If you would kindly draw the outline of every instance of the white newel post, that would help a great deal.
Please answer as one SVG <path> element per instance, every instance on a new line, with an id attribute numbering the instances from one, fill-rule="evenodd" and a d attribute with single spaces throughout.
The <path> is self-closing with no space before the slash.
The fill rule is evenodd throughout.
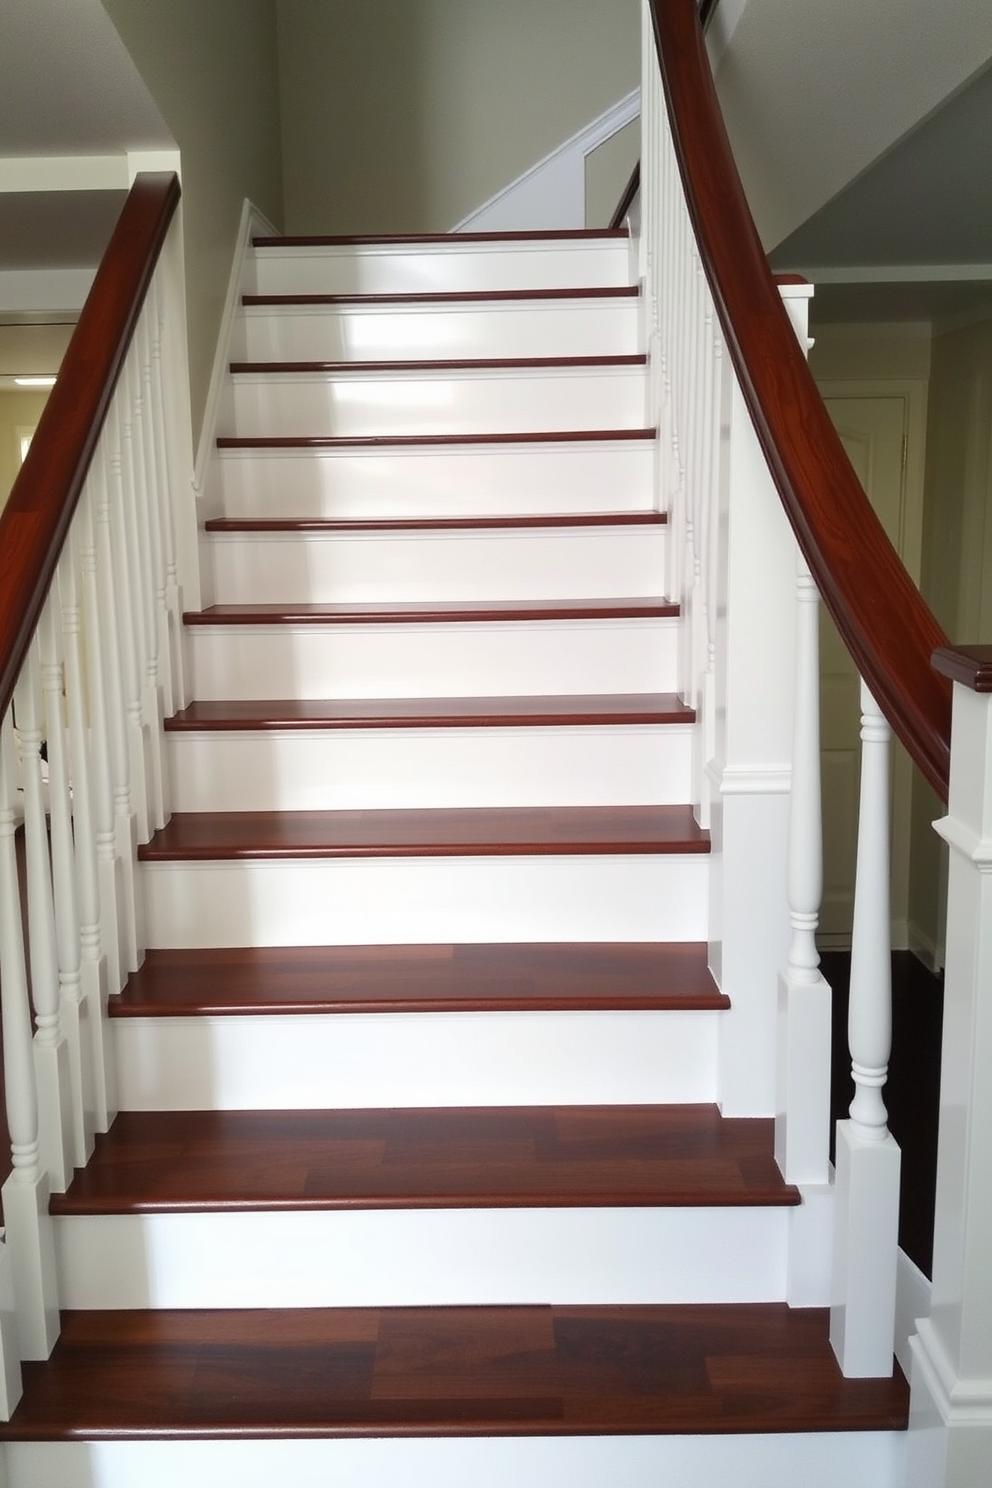
<path id="1" fill-rule="evenodd" d="M 887 1128 L 887 1114 L 882 1095 L 891 1047 L 891 974 L 889 868 L 889 814 L 890 730 L 869 690 L 862 681 L 862 762 L 850 988 L 849 1039 L 855 1092 L 849 1119 L 837 1125 L 833 1300 L 831 1305 L 830 1340 L 844 1374 L 851 1377 L 890 1376 L 893 1369 L 901 1151 Z"/>
<path id="2" fill-rule="evenodd" d="M 0 991 L 2 995 L 3 1046 L 6 1111 L 11 1140 L 13 1170 L 2 1189 L 5 1237 L 12 1275 L 18 1350 L 21 1359 L 47 1359 L 58 1336 L 59 1317 L 53 1231 L 48 1209 L 49 1185 L 39 1157 L 38 1103 L 15 847 L 14 780 L 15 747 L 10 712 L 0 723 Z M 4 1382 L 8 1395 L 19 1395 L 19 1381 L 9 1363 L 6 1336 L 4 1344 Z"/>
<path id="3" fill-rule="evenodd" d="M 954 680 L 952 742 L 948 815 L 935 825 L 950 847 L 939 1133 L 931 1308 L 911 1340 L 913 1352 L 908 1481 L 911 1488 L 968 1488 L 988 1482 L 992 1471 L 992 695 L 992 647 L 943 650 L 934 657 L 937 669 Z"/>

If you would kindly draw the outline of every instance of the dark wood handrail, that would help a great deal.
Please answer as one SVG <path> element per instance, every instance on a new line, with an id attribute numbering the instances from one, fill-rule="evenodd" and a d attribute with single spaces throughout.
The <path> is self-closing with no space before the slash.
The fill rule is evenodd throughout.
<path id="1" fill-rule="evenodd" d="M 175 174 L 141 174 L 131 188 L 91 288 L 26 457 L 0 518 L 0 719 L 4 716 L 40 616 L 153 272 L 181 192 Z"/>
<path id="2" fill-rule="evenodd" d="M 610 220 L 609 227 L 615 229 L 622 227 L 631 208 L 639 193 L 640 187 L 640 159 L 635 164 L 627 183 Z"/>
<path id="3" fill-rule="evenodd" d="M 782 304 L 737 175 L 708 62 L 695 0 L 651 0 L 654 30 L 677 157 L 695 234 L 730 356 L 759 439 L 789 519 L 825 603 L 860 672 L 899 738 L 934 789 L 947 799 L 950 743 L 950 683 L 931 669 L 931 654 L 948 640 L 904 568 L 867 499 L 833 427 Z"/>

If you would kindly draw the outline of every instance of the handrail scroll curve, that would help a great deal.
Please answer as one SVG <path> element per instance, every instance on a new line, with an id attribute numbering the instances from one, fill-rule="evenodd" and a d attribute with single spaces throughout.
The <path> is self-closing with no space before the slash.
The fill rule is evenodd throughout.
<path id="1" fill-rule="evenodd" d="M 868 687 L 922 773 L 943 800 L 947 799 L 950 749 L 950 686 L 931 666 L 931 654 L 948 640 L 911 580 L 867 500 L 826 411 L 784 309 L 739 180 L 719 106 L 694 0 L 650 0 L 651 15 L 677 159 L 687 206 L 728 351 L 761 446 L 790 523 L 825 604 Z"/>

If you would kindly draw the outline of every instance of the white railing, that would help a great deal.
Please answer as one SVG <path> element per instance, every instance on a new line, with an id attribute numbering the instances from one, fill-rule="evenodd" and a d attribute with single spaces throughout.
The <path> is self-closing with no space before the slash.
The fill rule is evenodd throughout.
<path id="1" fill-rule="evenodd" d="M 851 1048 L 857 1093 L 849 1121 L 839 1124 L 837 1180 L 831 1183 L 829 1148 L 831 991 L 820 973 L 815 941 L 822 878 L 819 755 L 818 594 L 785 518 L 778 493 L 724 348 L 720 320 L 702 264 L 683 188 L 657 61 L 651 6 L 643 10 L 641 269 L 648 310 L 653 409 L 661 433 L 657 501 L 669 514 L 673 538 L 669 594 L 680 601 L 687 620 L 680 689 L 699 714 L 694 805 L 713 835 L 711 968 L 733 1007 L 723 1027 L 718 1091 L 725 1114 L 776 1114 L 776 1157 L 786 1179 L 800 1186 L 804 1203 L 793 1213 L 786 1296 L 795 1305 L 831 1305 L 831 1336 L 845 1374 L 891 1374 L 893 1364 L 899 1151 L 887 1130 L 881 1097 L 889 1051 L 887 727 L 866 693 L 865 756 L 851 1006 Z M 779 289 L 804 351 L 809 287 L 790 282 Z"/>
<path id="2" fill-rule="evenodd" d="M 2 726 L 0 758 L 0 953 L 6 1102 L 14 1165 L 2 1192 L 6 1232 L 0 1264 L 12 1277 L 13 1317 L 1 1331 L 3 1410 L 8 1416 L 20 1392 L 18 1360 L 47 1358 L 58 1334 L 58 1298 L 48 1194 L 64 1190 L 116 1113 L 115 1076 L 107 1023 L 107 1002 L 143 958 L 143 915 L 136 849 L 167 817 L 162 720 L 184 701 L 181 626 L 183 554 L 195 554 L 191 445 L 185 404 L 186 368 L 179 215 L 173 218 L 116 379 L 49 592 Z M 28 948 L 23 937 L 22 896 L 27 908 Z"/>

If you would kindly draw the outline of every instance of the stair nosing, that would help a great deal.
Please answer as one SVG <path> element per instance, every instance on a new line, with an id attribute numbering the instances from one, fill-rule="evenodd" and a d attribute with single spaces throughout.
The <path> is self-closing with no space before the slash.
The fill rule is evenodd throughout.
<path id="1" fill-rule="evenodd" d="M 287 247 L 390 247 L 443 245 L 457 248 L 465 244 L 491 243 L 592 242 L 598 241 L 617 242 L 629 240 L 629 231 L 625 228 L 589 229 L 591 228 L 418 234 L 371 235 L 257 235 L 252 238 L 252 247 L 257 250 L 277 250 Z"/>
<path id="2" fill-rule="evenodd" d="M 629 354 L 479 358 L 361 360 L 332 361 L 275 359 L 231 362 L 228 367 L 232 377 L 325 377 L 332 378 L 434 374 L 444 376 L 460 373 L 571 372 L 610 370 L 640 370 L 646 368 L 648 360 L 644 353 Z"/>
<path id="3" fill-rule="evenodd" d="M 365 625 L 523 623 L 549 621 L 604 621 L 626 619 L 674 619 L 680 614 L 679 605 L 660 597 L 623 600 L 581 601 L 460 601 L 395 603 L 370 601 L 339 605 L 315 604 L 292 605 L 282 604 L 215 604 L 199 611 L 184 611 L 183 623 L 193 626 L 298 625 L 304 626 Z"/>
<path id="4" fill-rule="evenodd" d="M 316 518 L 254 518 L 216 517 L 205 520 L 204 530 L 210 533 L 335 533 L 443 531 L 551 530 L 612 527 L 648 527 L 668 525 L 668 513 L 653 510 L 577 513 L 525 513 L 481 516 L 393 517 L 338 519 Z"/>
<path id="5" fill-rule="evenodd" d="M 625 286 L 586 286 L 566 288 L 475 290 L 380 293 L 294 294 L 242 294 L 241 301 L 243 308 L 287 308 L 348 307 L 371 308 L 395 306 L 452 308 L 461 304 L 480 307 L 505 301 L 512 304 L 553 303 L 572 300 L 591 301 L 598 299 L 637 301 L 641 295 L 639 285 Z"/>
<path id="6" fill-rule="evenodd" d="M 292 700 L 273 699 L 244 702 L 194 702 L 190 707 L 164 720 L 165 732 L 239 731 L 328 729 L 481 728 L 635 726 L 674 727 L 695 722 L 696 713 L 675 694 L 617 695 L 608 711 L 592 707 L 601 699 L 595 695 L 562 696 L 570 711 L 549 707 L 550 699 L 543 697 L 517 697 L 478 699 L 387 699 L 315 700 L 307 706 Z M 191 717 L 196 708 L 226 709 L 227 718 Z M 486 705 L 485 710 L 467 711 L 463 704 L 478 701 Z M 377 702 L 396 709 L 392 713 L 378 713 L 372 705 Z M 292 716 L 292 708 L 306 707 L 307 715 Z M 403 704 L 420 704 L 422 711 L 414 712 Z M 315 710 L 322 707 L 328 710 L 322 715 Z"/>
<path id="7" fill-rule="evenodd" d="M 352 435 L 244 436 L 217 436 L 218 450 L 272 450 L 283 449 L 334 450 L 382 450 L 464 446 L 470 448 L 486 446 L 611 443 L 635 441 L 649 443 L 657 439 L 656 427 L 630 428 L 464 433 Z"/>

